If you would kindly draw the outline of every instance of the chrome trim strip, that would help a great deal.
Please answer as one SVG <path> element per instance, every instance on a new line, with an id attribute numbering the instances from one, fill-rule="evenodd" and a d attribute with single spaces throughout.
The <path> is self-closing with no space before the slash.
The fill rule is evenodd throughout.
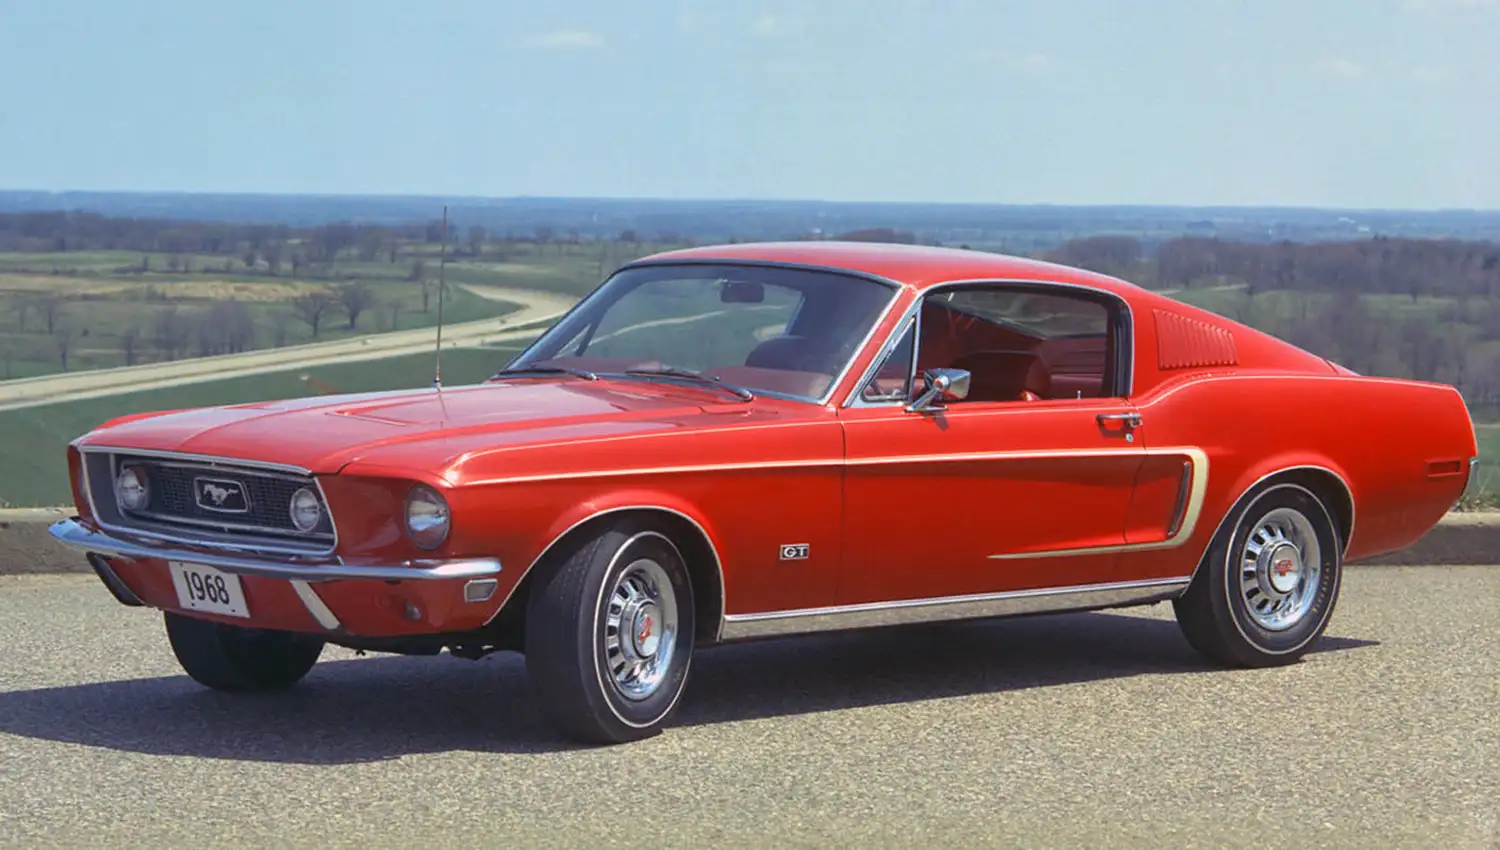
<path id="1" fill-rule="evenodd" d="M 1199 448 L 1179 447 L 1180 448 L 1140 449 L 1141 455 L 1187 454 L 1191 460 L 1193 475 L 1184 516 L 1176 533 L 1158 541 L 1101 546 L 1043 550 L 1033 552 L 1001 553 L 988 556 L 992 560 L 1009 560 L 1076 556 L 1094 554 L 1125 553 L 1176 548 L 1191 538 L 1198 524 L 1206 495 L 1206 489 L 1209 476 L 1209 461 L 1205 452 Z"/>
<path id="2" fill-rule="evenodd" d="M 320 477 L 301 467 L 270 462 L 250 461 L 191 453 L 136 449 L 109 445 L 78 445 L 80 464 L 89 511 L 94 521 L 104 530 L 127 535 L 143 535 L 170 542 L 225 551 L 271 553 L 302 557 L 327 557 L 337 550 L 339 539 L 337 523 L 324 491 Z M 221 468 L 225 467 L 252 474 L 258 474 L 263 470 L 293 473 L 299 483 L 312 483 L 328 517 L 331 534 L 316 534 L 303 538 L 313 546 L 280 545 L 263 537 L 247 536 L 243 539 L 232 542 L 190 537 L 155 528 L 121 526 L 104 520 L 97 508 L 89 466 L 89 457 L 92 453 L 108 457 L 112 479 L 116 472 L 118 456 L 122 454 L 171 460 L 186 460 L 185 466 L 199 463 Z M 290 540 L 297 540 L 294 532 L 284 535 Z M 183 522 L 191 524 L 192 519 L 182 518 Z M 116 505 L 116 509 L 123 516 L 125 512 Z"/>
<path id="3" fill-rule="evenodd" d="M 1084 457 L 1101 457 L 1123 455 L 1140 455 L 1187 454 L 1195 457 L 1203 452 L 1200 448 L 1186 446 L 1163 446 L 1165 447 L 1031 450 L 918 455 L 897 455 L 851 459 L 842 457 L 776 461 L 640 467 L 567 473 L 550 473 L 482 479 L 466 482 L 466 486 L 484 486 L 542 481 L 606 478 L 637 475 L 652 475 L 780 469 L 821 468 L 850 468 L 866 466 L 923 463 L 968 462 L 991 460 Z M 995 411 L 986 409 L 985 415 L 995 415 Z M 655 509 L 655 506 L 641 505 L 642 509 Z M 1203 467 L 1207 468 L 1207 458 L 1204 454 Z"/>
<path id="4" fill-rule="evenodd" d="M 687 521 L 699 532 L 713 559 L 713 565 L 718 577 L 720 622 L 719 629 L 723 628 L 723 613 L 726 609 L 725 580 L 722 560 L 712 538 L 696 519 L 680 511 L 659 505 L 635 504 L 606 509 L 583 517 L 555 536 L 522 572 L 485 625 L 494 620 L 506 607 L 515 593 L 530 573 L 552 550 L 562 540 L 583 524 L 595 519 L 615 513 L 627 511 L 644 511 L 668 513 Z"/>
<path id="5" fill-rule="evenodd" d="M 324 543 L 332 538 L 332 533 L 299 532 L 293 529 L 285 529 L 267 526 L 175 516 L 151 511 L 133 511 L 135 516 L 151 521 L 169 529 L 175 524 L 200 526 L 208 530 L 215 530 L 228 533 L 243 532 L 271 537 L 284 538 L 288 541 L 308 540 L 313 542 Z M 331 549 L 313 548 L 309 547 L 306 551 L 313 554 L 326 554 Z M 142 526 L 134 529 L 145 534 L 150 526 Z M 327 511 L 326 504 L 322 508 Z"/>
<path id="6" fill-rule="evenodd" d="M 911 372 L 915 369 L 916 349 L 918 339 L 917 321 L 908 310 L 898 321 L 896 326 L 871 361 L 852 388 L 849 395 L 841 406 L 846 408 L 886 407 L 898 404 L 904 404 L 905 400 L 884 400 L 866 401 L 862 396 L 862 391 L 873 379 L 903 337 L 908 328 L 913 328 L 913 362 L 908 369 L 908 387 L 913 386 Z M 916 301 L 920 302 L 920 295 Z"/>
<path id="7" fill-rule="evenodd" d="M 1189 585 L 1189 576 L 1169 579 L 1060 587 L 959 596 L 907 600 L 726 616 L 722 631 L 723 641 L 905 624 L 1092 609 L 1154 603 L 1178 596 Z"/>
<path id="8" fill-rule="evenodd" d="M 292 474 L 269 469 L 264 470 L 256 468 L 252 465 L 240 465 L 238 471 L 254 474 L 262 477 L 306 485 L 308 479 L 312 477 L 311 473 L 304 473 Z M 236 469 L 228 463 L 184 462 L 161 460 L 155 465 L 203 472 L 205 464 L 212 469 Z M 114 454 L 140 454 L 134 450 L 123 449 L 110 452 Z"/>
<path id="9" fill-rule="evenodd" d="M 1185 517 L 1185 510 L 1192 480 L 1192 460 L 1183 462 L 1178 492 L 1167 531 L 1167 538 L 1175 536 L 1181 527 Z"/>
<path id="10" fill-rule="evenodd" d="M 342 629 L 342 625 L 334 613 L 327 606 L 307 581 L 295 579 L 290 582 L 293 589 L 309 613 L 326 631 L 338 631 Z"/>
<path id="11" fill-rule="evenodd" d="M 473 558 L 446 560 L 408 560 L 398 564 L 370 565 L 347 564 L 337 561 L 303 562 L 222 555 L 170 547 L 148 539 L 132 540 L 89 529 L 76 519 L 59 520 L 49 528 L 49 533 L 60 542 L 72 548 L 135 560 L 148 559 L 175 560 L 204 565 L 239 575 L 298 580 L 313 582 L 350 580 L 415 581 L 492 577 L 498 575 L 503 567 L 495 558 Z"/>
<path id="12" fill-rule="evenodd" d="M 144 449 L 95 443 L 78 446 L 80 452 L 119 453 L 161 458 L 165 459 L 204 463 L 215 466 L 227 466 L 250 470 L 262 469 L 287 472 L 302 476 L 313 476 L 312 471 L 304 467 L 268 461 L 257 461 L 185 452 Z"/>
<path id="13" fill-rule="evenodd" d="M 1466 472 L 1465 485 L 1459 496 L 1455 501 L 1453 506 L 1450 507 L 1450 511 L 1458 507 L 1467 498 L 1473 495 L 1476 491 L 1477 477 L 1476 479 L 1477 466 L 1480 459 L 1477 455 L 1469 459 Z"/>
<path id="14" fill-rule="evenodd" d="M 1129 398 L 1132 394 L 1137 361 L 1134 345 L 1136 320 L 1133 308 L 1127 299 L 1119 293 L 1099 287 L 1084 284 L 1055 281 L 1047 279 L 977 278 L 946 281 L 917 290 L 917 296 L 907 308 L 882 346 L 882 350 L 898 341 L 908 320 L 916 319 L 915 348 L 920 347 L 920 309 L 927 296 L 951 288 L 989 284 L 1081 290 L 1109 297 L 1119 304 L 1127 319 L 1127 337 L 1122 347 L 1129 360 L 1125 373 L 1125 386 L 1115 388 L 1116 394 L 1106 398 Z M 871 377 L 868 368 L 866 374 L 854 385 L 839 407 L 848 408 L 858 399 L 860 390 Z M 898 405 L 905 402 L 861 402 L 859 407 L 882 407 Z M 917 358 L 915 349 L 910 372 L 912 386 L 915 386 Z"/>

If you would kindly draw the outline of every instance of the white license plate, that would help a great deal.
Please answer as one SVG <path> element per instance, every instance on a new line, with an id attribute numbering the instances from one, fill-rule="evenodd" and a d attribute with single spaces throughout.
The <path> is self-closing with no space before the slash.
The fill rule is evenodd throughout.
<path id="1" fill-rule="evenodd" d="M 197 611 L 246 618 L 250 616 L 239 576 L 202 565 L 175 561 L 169 561 L 168 565 L 180 605 L 184 608 Z"/>

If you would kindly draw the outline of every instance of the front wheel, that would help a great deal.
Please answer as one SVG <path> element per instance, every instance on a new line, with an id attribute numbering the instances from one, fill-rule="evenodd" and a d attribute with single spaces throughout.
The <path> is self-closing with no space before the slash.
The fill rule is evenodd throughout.
<path id="1" fill-rule="evenodd" d="M 172 648 L 180 664 L 192 679 L 212 689 L 233 692 L 252 692 L 284 689 L 300 681 L 312 668 L 322 653 L 325 643 L 320 637 L 289 632 L 265 630 L 236 626 L 164 612 L 165 625 Z"/>
<path id="2" fill-rule="evenodd" d="M 1291 663 L 1299 659 L 1326 629 L 1337 600 L 1341 581 L 1342 561 L 1337 528 L 1327 508 L 1309 489 L 1293 483 L 1273 483 L 1251 494 L 1230 525 L 1215 538 L 1187 591 L 1173 602 L 1175 617 L 1190 644 L 1208 658 L 1231 666 L 1264 667 Z"/>
<path id="3" fill-rule="evenodd" d="M 581 742 L 605 744 L 621 743 L 654 736 L 674 709 L 686 685 L 694 644 L 695 627 L 693 590 L 681 552 L 667 535 L 647 523 L 625 519 L 604 529 L 590 539 L 579 541 L 555 561 L 541 566 L 527 603 L 525 649 L 527 670 L 545 715 L 559 730 Z"/>

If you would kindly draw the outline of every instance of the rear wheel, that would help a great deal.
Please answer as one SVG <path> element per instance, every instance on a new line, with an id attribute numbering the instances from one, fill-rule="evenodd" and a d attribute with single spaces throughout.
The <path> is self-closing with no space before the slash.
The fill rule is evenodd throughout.
<path id="1" fill-rule="evenodd" d="M 1184 596 L 1172 602 L 1178 623 L 1190 644 L 1206 657 L 1231 666 L 1266 667 L 1297 661 L 1325 631 L 1335 606 L 1341 582 L 1342 563 L 1338 531 L 1329 511 L 1312 491 L 1295 483 L 1272 483 L 1252 493 L 1238 510 L 1231 524 L 1218 533 Z"/>
<path id="2" fill-rule="evenodd" d="M 669 537 L 648 523 L 627 519 L 611 524 L 589 539 L 581 540 L 552 563 L 542 565 L 527 604 L 525 650 L 527 669 L 545 716 L 562 732 L 582 742 L 609 744 L 646 738 L 657 734 L 674 709 L 686 685 L 694 644 L 695 627 L 693 591 L 683 556 Z"/>
<path id="3" fill-rule="evenodd" d="M 293 686 L 310 671 L 322 653 L 325 641 L 318 637 L 289 632 L 246 628 L 164 612 L 164 618 L 169 640 L 179 663 L 191 678 L 203 685 L 220 691 L 245 692 L 277 690 Z"/>

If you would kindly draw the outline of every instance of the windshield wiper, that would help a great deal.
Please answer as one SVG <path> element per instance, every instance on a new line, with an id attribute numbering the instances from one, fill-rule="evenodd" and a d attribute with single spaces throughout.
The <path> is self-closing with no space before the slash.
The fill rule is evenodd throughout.
<path id="1" fill-rule="evenodd" d="M 592 381 L 599 379 L 597 374 L 590 371 L 571 367 L 554 365 L 531 365 L 509 369 L 504 369 L 491 376 L 491 380 L 505 376 L 533 374 L 566 374 Z"/>
<path id="2" fill-rule="evenodd" d="M 623 374 L 634 377 L 675 377 L 705 383 L 724 390 L 745 401 L 753 400 L 755 396 L 750 390 L 725 381 L 719 378 L 689 369 L 671 366 L 665 366 L 655 369 L 628 369 Z"/>

